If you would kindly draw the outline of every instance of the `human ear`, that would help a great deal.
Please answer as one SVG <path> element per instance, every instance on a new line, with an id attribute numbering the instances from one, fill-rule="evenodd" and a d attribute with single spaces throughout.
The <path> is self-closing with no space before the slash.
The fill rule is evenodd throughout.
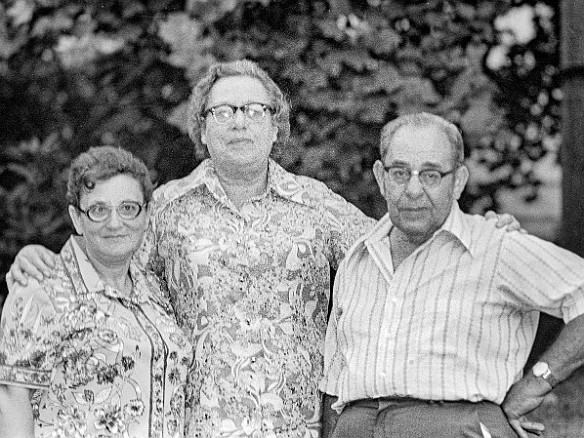
<path id="1" fill-rule="evenodd" d="M 385 198 L 386 192 L 386 185 L 385 170 L 380 160 L 376 160 L 373 166 L 373 172 L 381 193 Z"/>
<path id="2" fill-rule="evenodd" d="M 201 125 L 201 129 L 200 133 L 201 143 L 206 146 L 207 144 L 206 127 L 206 123 L 202 123 Z"/>
<path id="3" fill-rule="evenodd" d="M 272 144 L 273 144 L 277 141 L 278 131 L 278 126 L 274 124 L 272 124 Z"/>
<path id="4" fill-rule="evenodd" d="M 464 165 L 460 165 L 455 172 L 454 196 L 454 199 L 457 200 L 459 199 L 468 181 L 469 177 L 469 173 L 468 168 Z"/>
<path id="5" fill-rule="evenodd" d="M 84 233 L 83 227 L 80 216 L 80 213 L 78 209 L 71 205 L 69 205 L 68 208 L 68 212 L 70 217 L 72 221 L 77 234 L 79 235 L 83 235 Z"/>
<path id="6" fill-rule="evenodd" d="M 152 210 L 151 205 L 152 200 L 151 203 L 150 201 L 146 206 L 144 211 L 145 219 L 144 224 L 145 222 L 145 231 L 148 228 Z"/>

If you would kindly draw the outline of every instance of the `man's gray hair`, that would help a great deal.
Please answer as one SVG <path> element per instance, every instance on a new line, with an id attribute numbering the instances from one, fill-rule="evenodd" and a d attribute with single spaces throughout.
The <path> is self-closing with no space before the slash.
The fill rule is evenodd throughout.
<path id="1" fill-rule="evenodd" d="M 244 59 L 225 63 L 218 63 L 211 66 L 205 76 L 200 79 L 193 89 L 189 102 L 187 126 L 189 135 L 195 144 L 197 149 L 203 151 L 208 155 L 208 150 L 201 140 L 201 133 L 205 126 L 205 117 L 204 113 L 207 109 L 210 92 L 214 84 L 221 78 L 235 76 L 246 76 L 258 79 L 266 89 L 269 99 L 267 103 L 273 110 L 273 120 L 278 129 L 276 141 L 272 149 L 272 154 L 277 149 L 285 144 L 290 134 L 290 106 L 283 93 L 278 86 L 258 64 L 252 61 Z"/>
<path id="2" fill-rule="evenodd" d="M 411 126 L 420 128 L 425 127 L 435 127 L 441 130 L 448 138 L 453 149 L 454 155 L 454 164 L 458 166 L 464 163 L 464 146 L 462 136 L 460 130 L 452 123 L 437 115 L 425 112 L 419 112 L 400 116 L 386 124 L 382 129 L 380 147 L 382 158 L 385 155 L 393 137 L 398 130 L 404 126 Z"/>

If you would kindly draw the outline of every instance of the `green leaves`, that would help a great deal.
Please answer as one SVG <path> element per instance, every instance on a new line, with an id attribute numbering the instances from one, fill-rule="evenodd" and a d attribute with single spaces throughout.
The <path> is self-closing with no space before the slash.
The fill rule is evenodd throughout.
<path id="1" fill-rule="evenodd" d="M 12 5 L 6 12 L 8 17 L 11 22 L 12 26 L 17 27 L 21 25 L 29 23 L 31 21 L 34 10 L 34 2 L 30 0 L 16 0 Z"/>
<path id="2" fill-rule="evenodd" d="M 505 103 L 497 97 L 498 89 L 492 75 L 483 73 L 484 59 L 497 41 L 493 20 L 513 5 L 507 0 L 446 2 L 436 0 L 428 2 L 390 1 L 361 3 L 346 1 L 299 2 L 232 0 L 210 2 L 197 0 L 189 2 L 186 10 L 167 17 L 160 28 L 160 36 L 171 45 L 170 63 L 185 68 L 192 85 L 210 61 L 249 57 L 259 62 L 288 94 L 293 108 L 291 152 L 285 156 L 291 170 L 321 178 L 351 199 L 361 199 L 356 190 L 364 190 L 361 182 L 369 166 L 377 156 L 379 138 L 369 133 L 378 133 L 383 124 L 398 114 L 419 111 L 435 112 L 466 126 L 469 150 L 506 144 L 497 133 L 509 129 Z M 505 165 L 511 172 L 502 172 L 486 186 L 480 182 L 472 182 L 473 194 L 464 198 L 467 209 L 484 192 L 493 206 L 497 184 L 532 180 L 509 176 L 526 171 L 519 161 L 505 164 L 507 152 L 493 155 L 483 154 L 476 166 L 486 166 L 486 171 Z M 369 179 L 366 200 L 360 207 L 370 214 L 378 216 L 383 212 L 377 204 L 384 204 L 376 195 L 375 181 Z M 168 119 L 179 126 L 184 117 L 185 105 L 180 105 Z M 356 157 L 350 163 L 360 162 L 359 171 L 346 171 L 346 157 Z"/>
<path id="3" fill-rule="evenodd" d="M 80 38 L 75 36 L 61 35 L 58 40 L 58 43 L 54 49 L 58 56 L 63 67 L 69 69 L 82 68 L 96 61 L 101 57 L 106 55 L 110 55 L 122 49 L 125 44 L 123 40 L 115 39 L 101 35 L 87 34 Z"/>
<path id="4" fill-rule="evenodd" d="M 184 69 L 188 78 L 193 79 L 197 78 L 203 72 L 214 62 L 214 58 L 207 54 L 208 50 L 211 45 L 211 40 L 206 38 L 202 35 L 203 29 L 202 23 L 190 17 L 185 13 L 181 12 L 168 14 L 164 19 L 159 21 L 158 28 L 158 34 L 162 40 L 169 44 L 171 48 L 171 52 L 167 59 L 171 65 Z"/>
<path id="5" fill-rule="evenodd" d="M 42 143 L 53 133 L 58 133 L 58 149 L 66 152 L 67 159 L 94 144 L 120 144 L 146 159 L 160 183 L 184 175 L 200 160 L 185 132 L 188 91 L 212 62 L 248 57 L 258 62 L 284 90 L 292 105 L 292 137 L 283 154 L 282 163 L 291 171 L 319 178 L 372 216 L 381 217 L 385 208 L 370 170 L 378 154 L 379 132 L 385 123 L 399 114 L 424 110 L 440 114 L 463 126 L 474 176 L 462 201 L 465 209 L 493 207 L 499 186 L 538 185 L 531 169 L 557 135 L 559 114 L 555 18 L 540 1 L 536 7 L 537 37 L 527 45 L 498 49 L 500 40 L 492 21 L 518 3 L 507 0 L 456 1 L 352 0 L 189 0 L 184 3 L 167 0 L 78 2 L 73 0 L 12 0 L 0 7 L 0 89 L 5 115 L 0 132 L 0 142 L 7 148 L 26 148 L 35 137 Z M 35 161 L 25 169 L 14 165 L 14 155 L 3 155 L 0 166 L 10 166 L 11 175 L 29 172 L 43 163 Z M 485 68 L 486 60 L 505 57 L 503 66 L 497 70 Z"/>
<path id="6" fill-rule="evenodd" d="M 193 153 L 190 141 L 165 120 L 175 107 L 187 100 L 189 89 L 183 65 L 176 67 L 168 61 L 169 45 L 157 36 L 158 24 L 169 1 L 154 2 L 101 0 L 97 2 L 80 2 L 72 0 L 16 0 L 0 7 L 0 102 L 3 114 L 0 130 L 0 218 L 0 273 L 5 273 L 17 250 L 26 243 L 41 243 L 55 250 L 59 249 L 71 231 L 65 203 L 65 174 L 72 157 L 92 146 L 110 144 L 122 146 L 142 157 L 152 169 L 156 179 L 169 180 L 168 169 L 183 175 L 193 168 Z"/>
<path id="7" fill-rule="evenodd" d="M 41 242 L 55 249 L 64 243 L 64 231 L 68 234 L 70 230 L 66 217 L 63 213 L 66 209 L 66 202 L 63 195 L 65 181 L 63 171 L 71 157 L 61 149 L 56 135 L 52 135 L 43 141 L 33 139 L 8 148 L 2 152 L 3 158 L 9 158 L 0 167 L 0 178 L 3 182 L 0 186 L 0 205 L 4 206 L 0 222 L 2 231 L 1 239 L 4 243 L 0 248 L 0 259 L 12 258 L 16 251 L 26 243 Z"/>

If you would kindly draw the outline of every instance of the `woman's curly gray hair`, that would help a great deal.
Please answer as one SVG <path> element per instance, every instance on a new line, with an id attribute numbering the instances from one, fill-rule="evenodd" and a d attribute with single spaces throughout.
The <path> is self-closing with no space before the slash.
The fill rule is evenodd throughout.
<path id="1" fill-rule="evenodd" d="M 200 79 L 193 89 L 189 102 L 187 126 L 189 135 L 195 144 L 196 150 L 202 152 L 208 157 L 208 150 L 201 140 L 201 133 L 205 127 L 205 118 L 203 114 L 207 107 L 210 93 L 213 86 L 219 79 L 232 76 L 246 76 L 258 79 L 264 86 L 268 94 L 270 102 L 267 102 L 273 110 L 273 122 L 278 129 L 277 138 L 272 148 L 272 155 L 276 154 L 289 138 L 290 132 L 290 106 L 282 91 L 269 75 L 254 62 L 245 59 L 223 63 L 218 63 L 211 66 L 205 76 Z"/>
<path id="2" fill-rule="evenodd" d="M 98 181 L 104 181 L 121 174 L 130 176 L 137 180 L 141 186 L 145 202 L 148 203 L 152 197 L 153 187 L 148 170 L 144 162 L 126 150 L 110 146 L 92 147 L 79 155 L 73 160 L 69 170 L 66 196 L 69 204 L 79 208 L 82 194 L 92 191 Z"/>

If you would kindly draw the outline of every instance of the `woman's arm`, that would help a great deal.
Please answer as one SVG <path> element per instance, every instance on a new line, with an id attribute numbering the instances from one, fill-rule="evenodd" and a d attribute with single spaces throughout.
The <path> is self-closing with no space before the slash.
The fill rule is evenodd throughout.
<path id="1" fill-rule="evenodd" d="M 32 390 L 28 388 L 17 386 L 0 384 L 0 438 L 34 438 L 34 426 L 32 410 L 30 399 Z"/>

